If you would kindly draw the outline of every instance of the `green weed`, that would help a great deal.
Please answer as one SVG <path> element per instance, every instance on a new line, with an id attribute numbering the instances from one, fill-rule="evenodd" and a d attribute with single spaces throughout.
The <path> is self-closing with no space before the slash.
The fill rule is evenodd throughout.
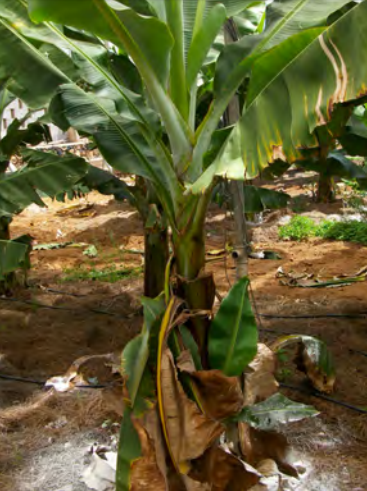
<path id="1" fill-rule="evenodd" d="M 279 238 L 283 240 L 291 240 L 300 241 L 315 236 L 317 227 L 315 223 L 312 219 L 305 216 L 295 215 L 288 224 L 280 227 L 279 232 Z"/>
<path id="2" fill-rule="evenodd" d="M 346 241 L 354 242 L 359 243 L 363 245 L 367 245 L 367 222 L 361 222 L 355 220 L 351 221 L 335 222 L 326 221 L 320 224 L 317 235 L 325 239 L 331 240 Z"/>
<path id="3" fill-rule="evenodd" d="M 280 227 L 279 232 L 279 238 L 285 240 L 290 240 L 299 241 L 307 239 L 311 237 L 318 237 L 327 240 L 349 241 L 367 245 L 367 222 L 361 222 L 354 220 L 348 220 L 337 222 L 326 220 L 317 225 L 313 220 L 307 217 L 295 215 L 287 225 Z"/>

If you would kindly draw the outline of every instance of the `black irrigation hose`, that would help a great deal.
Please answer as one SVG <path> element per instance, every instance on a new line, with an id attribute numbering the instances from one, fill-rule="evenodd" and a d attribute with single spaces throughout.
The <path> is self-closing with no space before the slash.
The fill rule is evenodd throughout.
<path id="1" fill-rule="evenodd" d="M 41 381 L 37 380 L 20 377 L 1 374 L 0 375 L 0 379 L 11 381 L 14 381 L 23 383 L 34 384 L 45 388 L 46 389 L 52 388 L 52 386 L 46 386 L 46 382 Z M 100 389 L 113 387 L 116 384 L 96 385 L 80 385 L 76 384 L 73 388 L 84 389 Z"/>
<path id="2" fill-rule="evenodd" d="M 306 395 L 314 397 L 323 399 L 327 401 L 346 408 L 363 414 L 367 414 L 367 410 L 354 406 L 332 398 L 318 392 L 314 391 L 310 391 L 301 387 L 297 386 L 290 385 L 282 383 L 279 383 L 280 387 L 300 392 Z M 0 379 L 38 385 L 43 387 L 47 389 L 46 382 L 41 381 L 37 380 L 19 377 L 0 374 Z M 106 385 L 75 385 L 74 388 L 83 389 L 97 389 L 110 388 L 116 384 L 108 384 Z"/>
<path id="3" fill-rule="evenodd" d="M 67 292 L 49 288 L 40 288 L 38 289 L 43 293 L 61 294 L 64 295 L 79 298 L 85 298 L 89 296 L 89 295 L 82 294 L 78 294 Z"/>
<path id="4" fill-rule="evenodd" d="M 64 307 L 60 307 L 43 304 L 28 300 L 19 299 L 12 297 L 0 297 L 2 301 L 18 302 L 41 308 L 56 310 L 60 310 L 76 312 L 91 312 L 99 314 L 108 315 L 128 319 L 132 317 L 131 315 L 124 316 L 124 315 L 98 309 L 76 309 Z M 367 313 L 347 314 L 325 314 L 303 315 L 294 315 L 286 316 L 269 314 L 255 313 L 259 317 L 273 319 L 305 319 L 328 318 L 367 318 Z M 86 297 L 89 295 L 81 295 L 58 291 L 59 290 L 48 290 L 51 292 L 80 297 Z M 132 315 L 134 316 L 140 314 L 140 310 Z"/>
<path id="5" fill-rule="evenodd" d="M 364 352 L 362 351 L 349 348 L 349 351 L 353 353 L 359 354 L 365 357 L 367 357 L 367 352 Z"/>
<path id="6" fill-rule="evenodd" d="M 0 379 L 8 380 L 10 381 L 14 381 L 32 384 L 43 386 L 45 385 L 45 383 L 38 380 L 30 379 L 26 379 L 21 377 L 13 376 L 8 375 L 0 374 Z"/>
<path id="7" fill-rule="evenodd" d="M 132 317 L 140 315 L 140 310 L 134 313 L 129 315 L 124 315 L 116 313 L 98 309 L 77 309 L 65 307 L 58 306 L 54 306 L 40 303 L 29 300 L 18 299 L 13 297 L 0 297 L 0 300 L 5 301 L 21 303 L 35 307 L 44 309 L 65 311 L 81 313 L 86 313 L 90 312 L 98 314 L 107 315 L 126 320 L 130 320 Z"/>
<path id="8" fill-rule="evenodd" d="M 317 391 L 311 391 L 298 386 L 295 386 L 282 383 L 279 383 L 280 387 L 300 392 L 306 395 L 322 399 L 332 403 L 346 408 L 362 414 L 367 414 L 367 410 L 349 404 L 335 399 L 327 396 Z"/>
<path id="9" fill-rule="evenodd" d="M 89 312 L 102 315 L 107 315 L 125 320 L 131 320 L 131 318 L 140 315 L 141 311 L 139 310 L 129 315 L 124 315 L 99 309 L 76 309 L 65 307 L 48 305 L 28 300 L 19 299 L 12 297 L 0 297 L 0 300 L 21 303 L 35 307 L 44 309 L 65 311 L 81 313 L 87 313 Z M 267 314 L 263 314 L 256 312 L 256 316 L 265 318 L 286 319 L 297 319 L 320 318 L 341 318 L 345 317 L 352 318 L 356 318 L 367 317 L 367 314 L 329 314 L 309 316 L 279 316 Z M 298 334 L 293 331 L 289 332 L 280 330 L 275 330 L 264 328 L 260 328 L 259 331 L 274 335 L 282 334 L 287 335 L 291 335 Z M 88 295 L 80 295 L 51 289 L 47 289 L 46 291 L 78 297 L 88 297 Z M 349 348 L 349 351 L 367 357 L 367 353 Z"/>
<path id="10" fill-rule="evenodd" d="M 258 316 L 263 318 L 274 319 L 306 319 L 329 318 L 367 318 L 367 313 L 347 314 L 325 314 L 303 315 L 287 315 L 289 316 L 283 315 L 263 314 L 259 313 Z"/>

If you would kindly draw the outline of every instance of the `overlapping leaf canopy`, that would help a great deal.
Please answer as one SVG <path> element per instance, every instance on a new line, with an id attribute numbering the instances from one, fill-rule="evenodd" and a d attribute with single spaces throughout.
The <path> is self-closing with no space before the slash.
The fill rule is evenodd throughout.
<path id="1" fill-rule="evenodd" d="M 121 170 L 143 176 L 152 182 L 171 221 L 175 222 L 185 199 L 183 192 L 185 186 L 195 193 L 206 192 L 216 175 L 236 179 L 252 178 L 278 158 L 291 162 L 300 158 L 300 148 L 316 145 L 314 129 L 327 123 L 338 104 L 365 97 L 366 67 L 366 25 L 367 4 L 340 0 L 294 0 L 274 1 L 266 6 L 265 16 L 258 15 L 247 31 L 238 21 L 238 33 L 252 32 L 223 49 L 211 73 L 215 75 L 208 85 L 212 102 L 202 124 L 196 129 L 197 89 L 202 68 L 228 17 L 236 16 L 245 23 L 254 2 L 246 0 L 178 0 L 174 2 L 158 0 L 80 0 L 27 0 L 0 0 L 0 22 L 6 42 L 0 46 L 0 79 L 7 80 L 12 93 L 24 96 L 34 107 L 47 102 L 57 93 L 52 107 L 54 119 L 61 126 L 72 126 L 94 138 L 107 161 Z M 212 144 L 223 114 L 233 94 L 245 88 L 242 97 L 244 106 L 241 120 L 218 146 Z M 19 59 L 38 67 L 36 88 L 30 83 L 27 73 L 14 72 L 13 60 L 7 45 L 16 48 Z M 59 70 L 61 60 L 69 58 L 68 69 Z M 204 170 L 209 149 L 211 164 Z M 39 24 L 33 24 L 27 16 L 27 5 L 32 19 Z"/>

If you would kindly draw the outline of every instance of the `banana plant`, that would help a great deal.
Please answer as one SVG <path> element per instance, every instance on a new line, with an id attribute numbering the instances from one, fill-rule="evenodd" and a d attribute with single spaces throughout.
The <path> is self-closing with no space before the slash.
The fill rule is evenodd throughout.
<path id="1" fill-rule="evenodd" d="M 353 110 L 353 105 L 346 104 L 334 112 L 332 119 L 328 124 L 315 130 L 318 143 L 313 147 L 301 150 L 302 158 L 295 164 L 305 169 L 314 171 L 319 174 L 316 198 L 319 202 L 331 202 L 335 197 L 335 178 L 344 178 L 356 180 L 361 188 L 366 188 L 367 174 L 364 168 L 354 163 L 352 157 L 367 157 L 367 130 L 363 119 L 364 115 L 364 110 L 363 106 L 358 107 Z M 289 168 L 290 164 L 280 160 L 276 164 L 266 169 L 263 174 L 271 179 L 280 176 Z"/>
<path id="2" fill-rule="evenodd" d="M 27 149 L 27 144 L 36 145 L 42 141 L 47 141 L 49 134 L 48 127 L 40 122 L 32 122 L 24 129 L 20 128 L 27 121 L 27 116 L 21 121 L 15 119 L 8 128 L 6 134 L 0 141 L 0 292 L 8 292 L 16 282 L 15 271 L 20 268 L 29 270 L 29 263 L 30 241 L 23 237 L 12 240 L 9 227 L 13 216 L 21 212 L 24 208 L 33 203 L 44 206 L 38 190 L 52 197 L 81 178 L 87 172 L 87 163 L 81 159 L 73 157 L 61 160 L 49 157 L 42 167 L 36 159 L 37 152 Z M 21 155 L 26 165 L 13 172 L 9 172 L 9 165 L 11 158 L 16 155 Z M 13 96 L 4 88 L 2 110 L 0 116 L 7 105 L 13 100 Z"/>
<path id="3" fill-rule="evenodd" d="M 293 162 L 300 158 L 302 148 L 315 146 L 317 142 L 316 128 L 327 125 L 336 109 L 346 103 L 359 103 L 366 95 L 367 64 L 366 35 L 367 3 L 344 0 L 290 0 L 266 2 L 263 19 L 259 30 L 212 54 L 227 18 L 240 16 L 255 3 L 250 0 L 79 0 L 21 0 L 0 0 L 0 34 L 6 41 L 0 45 L 0 75 L 9 77 L 15 91 L 27 93 L 27 74 L 19 73 L 9 45 L 17 49 L 18 59 L 37 56 L 39 69 L 49 70 L 37 103 L 51 93 L 55 94 L 49 114 L 60 127 L 71 127 L 92 138 L 109 164 L 123 172 L 133 174 L 148 182 L 155 201 L 152 205 L 152 223 L 166 222 L 171 230 L 173 255 L 167 266 L 165 296 L 143 301 L 146 313 L 143 332 L 125 348 L 124 361 L 126 411 L 122 426 L 116 489 L 193 489 L 193 482 L 208 483 L 220 490 L 248 489 L 260 480 L 259 472 L 247 469 L 244 459 L 255 464 L 245 443 L 254 439 L 252 432 L 243 421 L 230 428 L 225 419 L 239 413 L 242 406 L 254 403 L 243 383 L 243 374 L 256 355 L 257 335 L 248 295 L 248 278 L 242 278 L 222 303 L 217 315 L 212 314 L 215 292 L 214 278 L 205 269 L 205 218 L 211 195 L 218 178 L 251 179 L 278 159 Z M 54 58 L 69 56 L 87 83 L 77 83 L 73 75 L 62 71 L 39 47 L 45 43 L 62 48 Z M 232 127 L 223 127 L 223 114 L 234 95 L 239 92 L 243 106 L 240 121 Z M 202 84 L 209 73 L 213 73 L 213 82 L 206 103 L 200 100 Z M 218 437 L 224 433 L 227 446 L 234 428 L 237 436 L 230 452 L 218 444 Z M 223 408 L 214 395 L 226 394 Z M 27 7 L 33 24 L 21 9 Z"/>

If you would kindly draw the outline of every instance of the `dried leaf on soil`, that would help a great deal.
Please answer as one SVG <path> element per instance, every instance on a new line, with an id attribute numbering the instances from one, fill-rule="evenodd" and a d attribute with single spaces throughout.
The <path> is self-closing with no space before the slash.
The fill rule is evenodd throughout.
<path id="1" fill-rule="evenodd" d="M 277 272 L 276 277 L 281 278 L 280 283 L 284 286 L 308 288 L 331 288 L 347 286 L 355 282 L 366 281 L 367 277 L 366 272 L 366 268 L 362 268 L 356 275 L 348 276 L 341 274 L 340 277 L 328 278 L 321 279 L 313 274 L 301 273 L 292 273 L 294 272 L 287 273 L 280 267 Z"/>
<path id="2" fill-rule="evenodd" d="M 60 392 L 65 392 L 74 388 L 76 384 L 87 385 L 108 385 L 116 382 L 121 378 L 117 375 L 119 364 L 119 356 L 113 352 L 108 354 L 98 355 L 89 355 L 76 359 L 63 376 L 56 376 L 49 379 L 44 386 L 49 387 L 53 387 Z"/>
<path id="3" fill-rule="evenodd" d="M 92 456 L 92 461 L 84 473 L 81 480 L 85 483 L 88 488 L 97 491 L 113 491 L 115 487 L 115 480 L 116 464 L 117 454 L 114 452 L 108 452 L 109 455 L 106 454 L 106 459 L 102 459 L 96 452 Z"/>
<path id="4" fill-rule="evenodd" d="M 249 406 L 258 402 L 266 399 L 277 392 L 279 386 L 274 376 L 276 368 L 276 355 L 265 344 L 258 344 L 258 350 L 256 356 L 249 366 L 245 373 L 245 398 L 244 405 Z"/>
<path id="5" fill-rule="evenodd" d="M 255 469 L 231 453 L 226 449 L 219 447 L 212 447 L 200 458 L 193 462 L 192 470 L 189 475 L 193 479 L 197 481 L 210 484 L 211 491 L 245 491 L 250 489 L 259 482 L 261 475 Z"/>
<path id="6" fill-rule="evenodd" d="M 255 467 L 262 461 L 266 459 L 271 459 L 275 461 L 281 471 L 289 475 L 297 477 L 297 472 L 291 463 L 289 458 L 290 450 L 286 437 L 279 433 L 271 431 L 265 431 L 253 428 L 245 423 L 238 423 L 239 437 L 241 452 L 245 461 Z"/>
<path id="7" fill-rule="evenodd" d="M 273 351 L 277 352 L 292 345 L 298 346 L 298 350 L 295 359 L 298 369 L 306 374 L 316 389 L 322 392 L 331 393 L 333 390 L 335 382 L 335 370 L 332 356 L 328 349 L 327 345 L 322 341 L 314 337 L 302 335 L 292 335 L 281 338 L 274 343 L 272 347 Z"/>
<path id="8" fill-rule="evenodd" d="M 260 462 L 257 467 L 257 471 L 262 474 L 263 477 L 259 480 L 261 481 L 249 490 L 251 491 L 279 491 L 281 485 L 281 476 L 276 462 L 270 459 L 265 460 Z"/>

